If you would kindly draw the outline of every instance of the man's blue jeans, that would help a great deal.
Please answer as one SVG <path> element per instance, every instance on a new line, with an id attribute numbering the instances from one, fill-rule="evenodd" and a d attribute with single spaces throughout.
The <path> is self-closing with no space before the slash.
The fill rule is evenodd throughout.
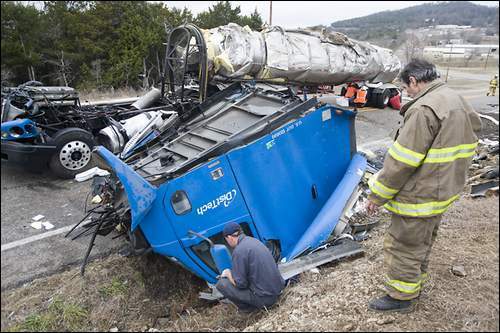
<path id="1" fill-rule="evenodd" d="M 222 278 L 216 283 L 216 288 L 228 299 L 237 305 L 238 309 L 248 312 L 252 311 L 273 305 L 277 300 L 279 296 L 259 296 L 255 294 L 249 289 L 240 289 L 236 287 L 226 278 Z"/>

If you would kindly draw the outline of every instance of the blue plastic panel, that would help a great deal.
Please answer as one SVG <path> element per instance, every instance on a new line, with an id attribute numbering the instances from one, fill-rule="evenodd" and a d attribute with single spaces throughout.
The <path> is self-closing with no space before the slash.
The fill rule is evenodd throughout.
<path id="1" fill-rule="evenodd" d="M 136 228 L 150 209 L 156 197 L 156 189 L 130 167 L 108 150 L 102 146 L 98 146 L 95 151 L 111 166 L 122 183 L 125 189 L 130 206 L 132 215 L 132 231 Z"/>
<path id="2" fill-rule="evenodd" d="M 1 131 L 2 135 L 1 139 L 4 140 L 13 141 L 21 139 L 27 139 L 36 137 L 40 135 L 40 132 L 36 125 L 32 120 L 28 119 L 19 119 L 15 120 L 9 121 L 1 123 Z"/>
<path id="3" fill-rule="evenodd" d="M 221 273 L 226 269 L 231 269 L 232 265 L 232 258 L 227 247 L 225 245 L 219 244 L 215 244 L 210 250 L 212 256 L 218 269 L 219 273 Z"/>
<path id="4" fill-rule="evenodd" d="M 290 253 L 284 253 L 282 257 L 289 261 L 309 249 L 314 249 L 324 243 L 329 237 L 331 233 L 335 228 L 343 212 L 345 206 L 351 195 L 357 186 L 366 168 L 366 158 L 357 153 L 352 160 L 347 171 L 339 184 L 319 213 L 297 243 Z"/>

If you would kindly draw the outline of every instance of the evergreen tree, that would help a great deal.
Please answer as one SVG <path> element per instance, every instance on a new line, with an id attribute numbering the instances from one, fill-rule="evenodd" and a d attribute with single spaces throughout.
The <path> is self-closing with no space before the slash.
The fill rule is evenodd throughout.
<path id="1" fill-rule="evenodd" d="M 198 26 L 205 29 L 209 29 L 217 27 L 217 26 L 226 25 L 229 23 L 240 23 L 240 15 L 239 17 L 241 11 L 239 6 L 234 7 L 233 9 L 229 1 L 220 1 L 211 7 L 206 11 L 199 13 L 196 18 L 196 22 Z"/>
<path id="2" fill-rule="evenodd" d="M 241 17 L 240 22 L 242 26 L 248 25 L 251 29 L 256 31 L 260 31 L 262 30 L 263 22 L 262 18 L 258 12 L 257 13 L 257 9 L 255 9 L 253 13 L 249 16 L 245 16 Z"/>
<path id="3" fill-rule="evenodd" d="M 5 80 L 12 84 L 18 84 L 30 80 L 34 80 L 38 78 L 38 65 L 40 62 L 40 54 L 42 26 L 42 22 L 40 13 L 33 5 L 23 6 L 11 1 L 1 1 L 1 52 L 2 82 Z M 3 77 L 9 72 L 12 77 Z"/>
<path id="4" fill-rule="evenodd" d="M 259 30 L 262 25 L 262 19 L 256 10 L 249 16 L 242 16 L 239 5 L 233 8 L 228 1 L 221 1 L 196 17 L 187 9 L 169 8 L 159 2 L 135 1 L 45 1 L 41 9 L 29 4 L 12 1 L 2 1 L 1 6 L 2 23 L 1 36 L 2 56 L 1 60 L 2 76 L 2 84 L 17 85 L 32 79 L 37 79 L 48 85 L 67 85 L 85 89 L 115 87 L 123 87 L 146 88 L 158 82 L 161 76 L 167 36 L 167 30 L 185 23 L 194 22 L 202 28 L 211 28 L 233 22 Z"/>

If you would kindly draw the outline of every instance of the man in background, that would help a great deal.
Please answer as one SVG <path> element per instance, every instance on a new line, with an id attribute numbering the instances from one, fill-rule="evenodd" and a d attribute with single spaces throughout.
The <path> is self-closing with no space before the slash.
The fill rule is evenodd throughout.
<path id="1" fill-rule="evenodd" d="M 498 75 L 494 75 L 493 79 L 489 81 L 489 90 L 487 94 L 485 95 L 490 96 L 495 96 L 496 89 L 498 84 L 497 77 L 498 79 Z"/>

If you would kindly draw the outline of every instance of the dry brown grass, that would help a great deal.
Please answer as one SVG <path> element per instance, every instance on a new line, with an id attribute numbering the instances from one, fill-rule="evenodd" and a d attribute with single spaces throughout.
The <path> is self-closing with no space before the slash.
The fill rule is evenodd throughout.
<path id="1" fill-rule="evenodd" d="M 249 315 L 238 315 L 234 304 L 208 304 L 197 298 L 197 293 L 206 286 L 200 280 L 163 258 L 155 256 L 128 258 L 113 256 L 90 264 L 84 278 L 79 277 L 77 268 L 46 278 L 37 280 L 26 286 L 2 293 L 2 330 L 19 329 L 29 316 L 47 314 L 51 298 L 61 297 L 67 302 L 87 310 L 87 316 L 77 330 L 106 331 L 112 327 L 132 331 L 143 331 L 152 327 L 170 331 L 412 331 L 499 331 L 499 264 L 498 260 L 499 216 L 498 197 L 477 199 L 462 198 L 445 216 L 430 261 L 431 282 L 426 285 L 414 312 L 407 314 L 381 314 L 368 311 L 367 303 L 372 297 L 381 295 L 382 260 L 382 238 L 389 219 L 387 215 L 382 215 L 383 224 L 371 232 L 371 238 L 364 242 L 366 255 L 358 259 L 322 266 L 318 275 L 308 271 L 301 276 L 299 283 L 287 288 L 277 305 L 268 310 Z M 464 265 L 467 277 L 454 276 L 450 271 L 451 265 Z"/>
<path id="2" fill-rule="evenodd" d="M 320 276 L 306 276 L 304 281 L 292 289 L 277 311 L 272 315 L 248 327 L 248 331 L 275 330 L 306 330 L 319 331 L 323 330 L 392 331 L 499 331 L 498 277 L 498 197 L 477 200 L 463 199 L 445 216 L 431 259 L 430 268 L 432 279 L 426 286 L 414 312 L 410 314 L 384 314 L 374 313 L 367 310 L 367 302 L 371 297 L 382 294 L 378 289 L 381 284 L 382 262 L 382 243 L 383 227 L 372 234 L 372 239 L 366 242 L 366 256 L 359 260 L 323 267 Z M 460 264 L 466 268 L 467 276 L 463 278 L 453 275 L 450 271 L 451 266 Z"/>
<path id="3" fill-rule="evenodd" d="M 80 100 L 83 102 L 88 101 L 96 102 L 104 100 L 114 99 L 118 99 L 132 97 L 138 97 L 144 95 L 147 91 L 138 90 L 130 88 L 119 88 L 114 90 L 109 89 L 101 90 L 94 89 L 85 91 L 79 91 Z"/>

